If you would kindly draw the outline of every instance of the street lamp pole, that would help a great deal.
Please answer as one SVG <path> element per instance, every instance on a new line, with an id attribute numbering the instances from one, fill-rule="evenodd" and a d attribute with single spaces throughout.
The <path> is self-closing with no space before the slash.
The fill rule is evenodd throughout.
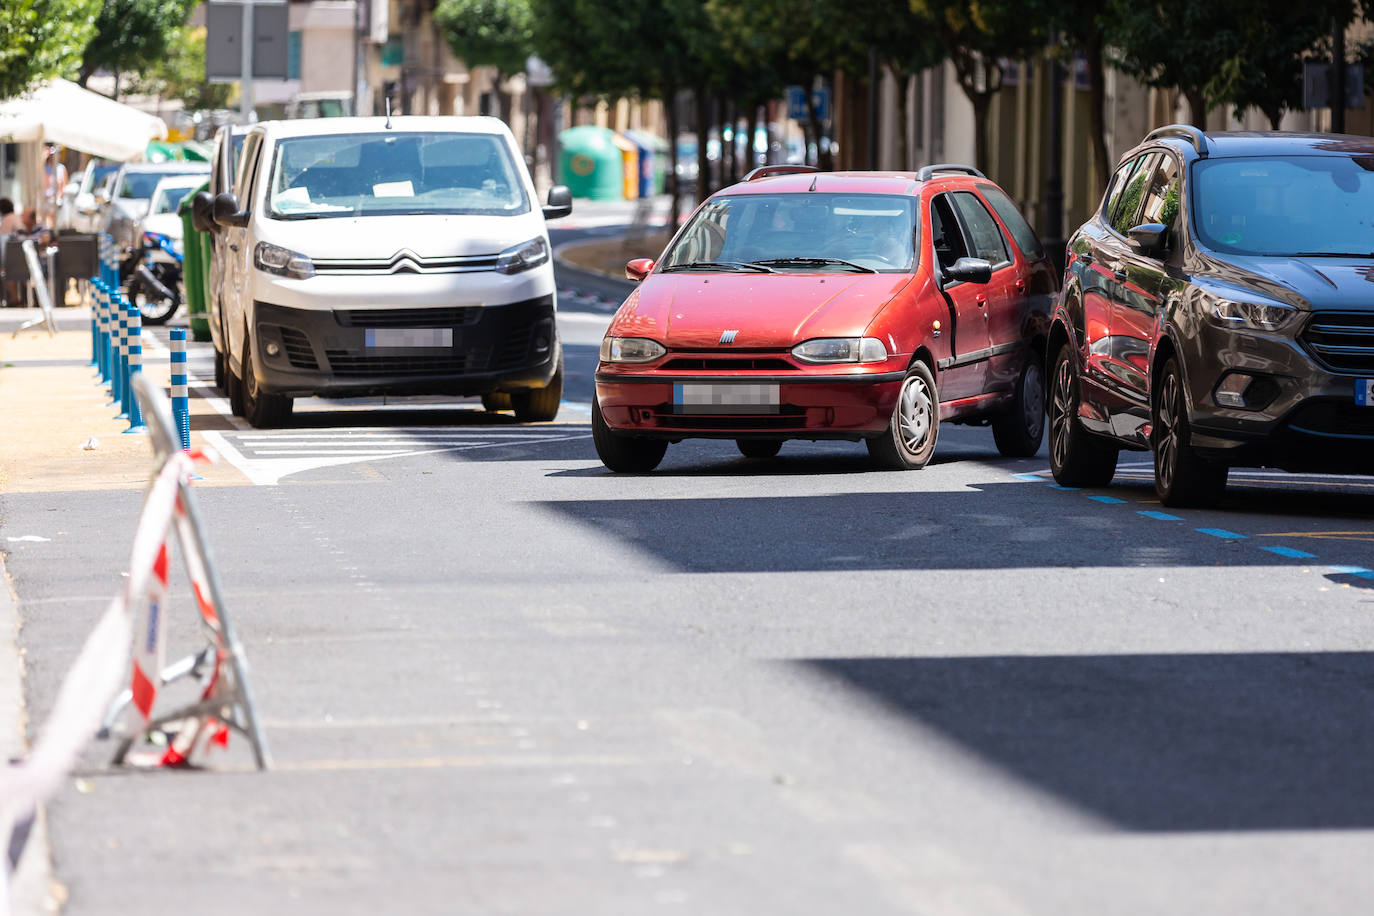
<path id="1" fill-rule="evenodd" d="M 1044 231 L 1047 247 L 1057 271 L 1063 272 L 1065 257 L 1065 246 L 1063 216 L 1063 68 L 1052 50 L 1049 56 L 1049 98 L 1047 123 L 1048 141 L 1048 158 L 1046 179 Z M 1049 47 L 1054 48 L 1057 42 L 1057 34 L 1051 33 Z"/>
<path id="2" fill-rule="evenodd" d="M 255 39 L 253 28 L 253 0 L 243 0 L 242 5 L 241 75 L 240 90 L 240 113 L 245 123 L 252 123 L 254 108 L 253 61 L 253 50 Z"/>

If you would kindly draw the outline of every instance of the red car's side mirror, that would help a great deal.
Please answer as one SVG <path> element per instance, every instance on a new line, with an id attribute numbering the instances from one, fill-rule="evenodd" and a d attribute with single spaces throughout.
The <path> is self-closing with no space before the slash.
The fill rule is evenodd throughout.
<path id="1" fill-rule="evenodd" d="M 642 281 L 648 274 L 652 272 L 655 266 L 655 261 L 650 258 L 640 258 L 631 260 L 626 265 L 625 272 L 626 278 L 637 282 Z"/>

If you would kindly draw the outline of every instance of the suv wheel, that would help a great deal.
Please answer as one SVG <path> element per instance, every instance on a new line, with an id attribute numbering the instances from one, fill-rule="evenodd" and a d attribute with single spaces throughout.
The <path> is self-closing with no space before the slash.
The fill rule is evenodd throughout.
<path id="1" fill-rule="evenodd" d="M 1096 487 L 1109 485 L 1114 477 L 1119 450 L 1096 439 L 1082 427 L 1078 419 L 1079 387 L 1070 345 L 1065 342 L 1056 355 L 1052 372 L 1053 386 L 1048 407 L 1050 464 L 1054 478 L 1061 486 Z"/>
<path id="2" fill-rule="evenodd" d="M 599 458 L 609 470 L 620 473 L 647 473 L 657 467 L 665 455 L 668 444 L 665 440 L 639 438 L 616 432 L 606 424 L 599 408 L 599 403 L 594 397 L 592 408 L 592 431 L 594 444 Z"/>
<path id="3" fill-rule="evenodd" d="M 1011 458 L 1025 458 L 1034 456 L 1039 450 L 1043 437 L 1045 422 L 1045 388 L 1042 361 L 1033 350 L 1018 378 L 1012 403 L 1007 410 L 992 418 L 992 431 L 997 448 L 1003 456 Z"/>
<path id="4" fill-rule="evenodd" d="M 1190 446 L 1191 432 L 1188 420 L 1181 372 L 1175 358 L 1171 357 L 1164 364 L 1157 389 L 1158 394 L 1155 400 L 1152 436 L 1156 492 L 1164 505 L 1174 507 L 1208 507 L 1219 501 L 1226 485 L 1229 469 L 1226 465 L 1206 462 Z"/>
<path id="5" fill-rule="evenodd" d="M 877 437 L 866 440 L 871 460 L 877 468 L 887 470 L 922 469 L 932 457 L 938 438 L 939 426 L 939 403 L 936 384 L 929 368 L 924 362 L 916 361 L 908 371 L 902 383 L 898 399 L 887 429 Z"/>

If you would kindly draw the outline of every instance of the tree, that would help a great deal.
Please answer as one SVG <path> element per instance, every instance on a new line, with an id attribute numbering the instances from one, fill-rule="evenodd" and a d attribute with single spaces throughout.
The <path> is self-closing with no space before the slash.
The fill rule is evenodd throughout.
<path id="1" fill-rule="evenodd" d="M 910 78 L 943 62 L 947 56 L 946 51 L 930 21 L 911 9 L 910 0 L 831 0 L 837 7 L 841 6 L 861 25 L 853 40 L 860 48 L 871 48 L 876 54 L 879 62 L 892 76 L 898 88 L 897 123 L 899 169 L 910 168 L 908 104 Z"/>
<path id="2" fill-rule="evenodd" d="M 1190 122 L 1201 129 L 1206 128 L 1206 113 L 1217 97 L 1209 95 L 1224 63 L 1241 52 L 1241 39 L 1238 29 L 1243 18 L 1261 14 L 1247 10 L 1242 14 L 1225 0 L 1198 3 L 1193 0 L 1156 0 L 1149 4 L 1120 3 L 1117 13 L 1119 55 L 1115 62 L 1122 70 L 1149 86 L 1163 89 L 1178 88 L 1188 102 Z"/>
<path id="3" fill-rule="evenodd" d="M 79 81 L 83 86 L 97 70 L 104 69 L 116 74 L 126 71 L 138 71 L 163 59 L 178 36 L 197 0 L 104 0 L 95 21 L 95 31 L 83 53 Z"/>
<path id="4" fill-rule="evenodd" d="M 166 56 L 146 66 L 136 74 L 131 82 L 131 91 L 167 98 L 180 100 L 188 111 L 222 108 L 226 108 L 233 88 L 229 83 L 209 83 L 206 79 L 205 53 L 206 29 L 187 27 L 180 28 L 169 44 Z"/>
<path id="5" fill-rule="evenodd" d="M 989 161 L 988 140 L 988 123 L 991 101 L 1002 86 L 1002 59 L 1021 59 L 1044 47 L 1045 35 L 1038 15 L 1028 11 L 1027 4 L 1013 0 L 910 0 L 911 10 L 925 17 L 947 49 L 961 88 L 973 106 L 975 119 L 975 156 L 977 168 L 986 169 Z"/>
<path id="6" fill-rule="evenodd" d="M 94 31 L 99 0 L 5 0 L 0 5 L 0 100 L 21 94 L 43 79 L 74 74 L 84 49 Z"/>
<path id="7" fill-rule="evenodd" d="M 493 66 L 498 72 L 498 81 L 524 71 L 527 59 L 534 51 L 534 21 L 530 0 L 439 0 L 433 16 L 452 52 L 469 66 Z M 499 90 L 502 100 L 502 117 L 510 118 L 509 96 Z"/>
<path id="8" fill-rule="evenodd" d="M 1099 181 L 1105 182 L 1112 168 L 1105 137 L 1106 57 L 1105 49 L 1113 43 L 1115 36 L 1111 30 L 1117 16 L 1116 7 L 1122 0 L 1057 0 L 1046 5 L 1044 10 L 1057 45 L 1051 51 L 1071 61 L 1074 51 L 1084 54 L 1089 85 L 1089 131 L 1093 161 Z"/>

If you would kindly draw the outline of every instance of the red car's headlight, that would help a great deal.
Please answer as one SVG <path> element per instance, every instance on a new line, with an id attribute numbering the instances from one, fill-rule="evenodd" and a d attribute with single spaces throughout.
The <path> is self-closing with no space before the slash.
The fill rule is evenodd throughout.
<path id="1" fill-rule="evenodd" d="M 642 338 L 608 336 L 603 339 L 600 350 L 600 358 L 603 362 L 618 363 L 640 363 L 649 362 L 666 354 L 666 348 L 654 340 Z"/>
<path id="2" fill-rule="evenodd" d="M 793 347 L 791 351 L 792 355 L 799 360 L 812 363 L 859 363 L 880 362 L 887 359 L 888 354 L 882 342 L 875 338 L 820 338 L 806 341 Z"/>

